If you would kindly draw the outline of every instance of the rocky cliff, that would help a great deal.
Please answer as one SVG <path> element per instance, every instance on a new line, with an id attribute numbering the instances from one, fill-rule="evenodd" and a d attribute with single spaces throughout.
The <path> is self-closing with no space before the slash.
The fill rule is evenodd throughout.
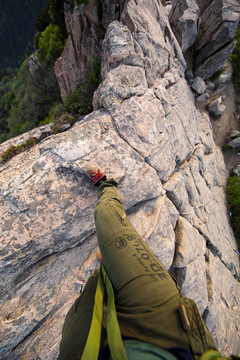
<path id="1" fill-rule="evenodd" d="M 14 157 L 0 168 L 1 260 L 0 300 L 1 306 L 0 331 L 0 357 L 5 360 L 24 359 L 37 359 L 48 360 L 57 358 L 58 349 L 64 317 L 91 273 L 99 265 L 96 256 L 97 246 L 93 215 L 97 199 L 96 191 L 86 177 L 84 171 L 89 164 L 97 164 L 118 180 L 127 213 L 133 224 L 156 255 L 177 279 L 185 295 L 195 300 L 221 352 L 225 355 L 240 353 L 239 333 L 240 313 L 240 283 L 234 278 L 239 272 L 239 256 L 235 253 L 236 243 L 230 226 L 224 187 L 226 183 L 227 174 L 221 151 L 214 143 L 211 124 L 207 113 L 196 109 L 194 94 L 185 79 L 186 63 L 180 46 L 173 33 L 163 5 L 157 0 L 130 0 L 121 3 L 122 8 L 120 21 L 112 19 L 108 24 L 102 45 L 102 82 L 94 96 L 94 112 L 82 119 L 66 132 L 48 137 L 29 150 Z M 74 80 L 74 62 L 67 65 L 65 73 Z M 20 139 L 13 139 L 1 145 L 0 151 L 4 150 Z M 71 52 L 72 43 L 69 39 L 63 55 Z M 74 13 L 77 22 L 82 17 L 78 14 L 79 6 L 75 6 Z M 203 1 L 201 6 L 206 6 L 207 1 Z"/>

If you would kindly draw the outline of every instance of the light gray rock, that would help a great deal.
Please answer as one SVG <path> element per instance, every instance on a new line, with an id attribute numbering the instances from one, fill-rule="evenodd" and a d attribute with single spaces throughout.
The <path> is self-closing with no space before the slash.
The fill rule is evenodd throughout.
<path id="1" fill-rule="evenodd" d="M 196 98 L 196 101 L 200 104 L 204 104 L 208 103 L 208 100 L 210 96 L 208 93 L 205 93 L 201 95 Z"/>
<path id="2" fill-rule="evenodd" d="M 210 102 L 208 106 L 208 110 L 210 114 L 216 117 L 218 117 L 222 115 L 226 108 L 226 107 L 223 103 L 222 105 L 223 98 L 221 97 L 218 98 Z"/>
<path id="3" fill-rule="evenodd" d="M 184 295 L 189 298 L 193 299 L 197 305 L 200 313 L 202 315 L 207 307 L 208 303 L 208 294 L 207 283 L 206 278 L 198 276 L 199 272 L 204 273 L 206 270 L 205 259 L 204 255 L 195 259 L 184 269 L 179 269 L 177 277 L 178 282 L 181 284 L 181 289 Z"/>
<path id="4" fill-rule="evenodd" d="M 205 272 L 205 262 L 206 242 L 196 229 L 184 218 L 180 216 L 177 223 L 176 232 L 176 244 L 175 255 L 173 263 L 173 267 L 178 269 L 177 278 L 179 284 L 185 296 L 194 300 L 198 306 L 200 313 L 202 314 L 206 308 L 208 303 L 207 283 L 205 278 L 197 276 L 199 271 Z"/>
<path id="5" fill-rule="evenodd" d="M 26 143 L 26 141 L 32 138 L 37 139 L 35 140 L 39 141 L 49 135 L 51 131 L 52 124 L 47 124 L 34 129 L 26 133 L 20 135 L 16 137 L 10 139 L 1 144 L 0 145 L 0 154 L 4 151 L 8 149 L 10 147 L 14 145 L 15 146 L 21 145 L 25 143 Z"/>
<path id="6" fill-rule="evenodd" d="M 239 178 L 240 176 L 240 165 L 237 165 L 235 169 L 233 169 L 233 171 Z"/>
<path id="7" fill-rule="evenodd" d="M 233 354 L 239 354 L 240 352 L 239 334 L 235 324 L 240 321 L 239 301 L 240 297 L 240 286 L 239 282 L 235 281 L 231 274 L 228 270 L 218 258 L 217 256 L 212 255 L 210 251 L 208 251 L 207 275 L 209 295 L 210 295 L 209 300 L 208 309 L 204 315 L 204 318 L 209 329 L 216 340 L 216 345 L 222 349 L 222 356 L 228 356 L 230 347 Z M 226 327 L 222 326 L 224 317 L 229 326 Z"/>
<path id="8" fill-rule="evenodd" d="M 174 33 L 182 49 L 183 53 L 194 44 L 196 37 L 198 33 L 200 20 L 199 15 L 200 15 L 200 11 L 198 6 L 196 0 L 185 0 L 180 2 L 176 1 L 173 1 L 171 10 L 169 14 L 169 19 Z"/>
<path id="9" fill-rule="evenodd" d="M 209 81 L 207 83 L 207 91 L 210 95 L 214 90 L 215 88 L 215 84 L 213 82 Z"/>
<path id="10" fill-rule="evenodd" d="M 230 2 L 223 0 L 214 0 L 204 11 L 201 17 L 201 25 L 196 42 L 195 42 L 194 46 L 196 54 L 194 58 L 194 63 L 196 67 L 196 75 L 200 76 L 204 76 L 204 79 L 208 78 L 219 70 L 223 70 L 223 68 L 233 50 L 236 42 L 231 42 L 235 35 L 240 15 L 240 6 L 236 0 Z"/>
<path id="11" fill-rule="evenodd" d="M 203 154 L 209 154 L 213 152 L 215 147 L 215 145 L 213 137 L 212 126 L 208 116 L 205 112 L 198 111 L 197 113 L 199 121 L 200 127 L 200 138 L 202 145 L 195 150 L 195 153 L 200 160 L 202 165 L 203 163 Z"/>
<path id="12" fill-rule="evenodd" d="M 40 322 L 72 297 L 76 297 L 79 290 L 78 282 L 74 283 L 81 273 L 80 256 L 83 265 L 88 258 L 88 254 L 96 248 L 96 240 L 89 242 L 94 231 L 93 214 L 97 199 L 96 192 L 88 181 L 83 171 L 93 160 L 101 166 L 102 160 L 106 170 L 110 176 L 114 175 L 118 180 L 122 179 L 119 187 L 124 198 L 126 209 L 133 207 L 140 201 L 144 201 L 160 196 L 162 189 L 160 181 L 155 170 L 144 162 L 143 158 L 122 140 L 115 131 L 110 116 L 103 111 L 91 114 L 87 119 L 85 123 L 76 125 L 64 135 L 53 136 L 29 151 L 28 158 L 28 163 L 21 154 L 10 161 L 10 167 L 5 173 L 1 172 L 1 226 L 1 254 L 5 254 L 2 263 L 4 270 L 4 275 L 1 279 L 1 303 L 4 309 L 8 312 L 1 322 L 2 343 L 0 353 L 2 358 L 16 345 L 22 341 L 35 327 Z M 62 280 L 67 288 L 72 283 L 72 291 L 69 291 L 69 299 L 63 298 Z M 132 176 L 136 176 L 136 182 L 127 183 Z M 154 186 L 149 187 L 148 177 L 154 181 Z M 71 259 L 70 253 L 75 256 L 76 266 Z M 87 277 L 87 273 L 83 273 L 84 282 Z M 52 291 L 58 299 L 55 302 Z M 145 186 L 138 187 L 142 181 Z M 84 243 L 88 245 L 84 251 Z M 60 287 L 61 295 L 57 294 Z M 63 266 L 60 272 L 58 266 Z M 34 297 L 30 294 L 34 290 Z M 14 332 L 15 336 L 8 336 Z M 131 196 L 128 195 L 131 187 Z M 32 290 L 28 291 L 28 285 Z M 41 291 L 37 290 L 41 285 Z"/>
<path id="13" fill-rule="evenodd" d="M 167 1 L 165 4 L 164 9 L 167 16 L 169 16 L 170 13 L 172 8 L 172 2 L 171 1 Z"/>
<path id="14" fill-rule="evenodd" d="M 234 149 L 236 149 L 240 148 L 240 137 L 237 138 L 229 142 L 228 145 L 229 146 Z"/>
<path id="15" fill-rule="evenodd" d="M 145 66 L 147 74 L 147 80 L 149 85 L 152 86 L 153 82 L 161 76 L 167 70 L 172 72 L 173 70 L 177 71 L 180 76 L 183 76 L 186 68 L 186 62 L 184 58 L 180 47 L 170 27 L 163 7 L 160 3 L 153 0 L 138 0 L 136 7 L 136 3 L 132 1 L 127 2 L 125 12 L 122 16 L 122 22 L 127 24 L 131 21 L 131 31 L 135 40 L 143 53 L 145 61 Z M 142 9 L 146 9 L 143 13 Z"/>
<path id="16" fill-rule="evenodd" d="M 176 232 L 176 246 L 175 255 L 173 263 L 173 266 L 177 268 L 185 268 L 190 263 L 200 256 L 204 256 L 206 251 L 206 242 L 196 229 L 184 218 L 180 216 L 177 223 Z"/>
<path id="17" fill-rule="evenodd" d="M 198 94 L 202 95 L 205 91 L 207 87 L 204 81 L 201 77 L 196 77 L 193 82 L 191 86 L 194 91 Z"/>
<path id="18" fill-rule="evenodd" d="M 55 73 L 58 80 L 62 98 L 64 100 L 67 96 L 73 92 L 84 77 L 90 63 L 95 56 L 102 56 L 102 45 L 105 34 L 109 24 L 116 19 L 115 8 L 115 1 L 106 1 L 108 0 L 101 1 L 101 4 L 97 4 L 95 0 L 89 0 L 87 5 L 86 3 L 79 4 L 75 3 L 74 8 L 71 10 L 69 5 L 65 5 L 65 17 L 66 27 L 70 33 L 63 51 L 61 55 L 55 64 Z M 120 11 L 121 13 L 123 10 L 123 2 L 121 2 Z M 102 9 L 100 10 L 99 5 Z"/>

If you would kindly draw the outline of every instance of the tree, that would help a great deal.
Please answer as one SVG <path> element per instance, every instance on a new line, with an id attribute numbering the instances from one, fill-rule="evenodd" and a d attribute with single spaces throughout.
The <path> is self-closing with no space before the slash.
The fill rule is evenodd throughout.
<path id="1" fill-rule="evenodd" d="M 64 37 L 62 32 L 59 26 L 54 24 L 49 24 L 46 28 L 41 34 L 38 43 L 39 50 L 37 56 L 39 60 L 41 63 L 46 60 L 46 61 L 53 60 L 57 59 L 63 50 L 64 46 Z"/>

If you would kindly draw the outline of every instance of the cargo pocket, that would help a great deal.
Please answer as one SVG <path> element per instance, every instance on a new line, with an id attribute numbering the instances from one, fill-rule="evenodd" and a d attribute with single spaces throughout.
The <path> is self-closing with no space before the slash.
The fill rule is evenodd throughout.
<path id="1" fill-rule="evenodd" d="M 110 201 L 109 203 L 111 208 L 114 213 L 120 222 L 123 227 L 126 227 L 127 225 L 127 217 L 125 212 L 122 208 L 121 206 L 118 210 L 118 205 L 114 203 L 113 205 Z"/>

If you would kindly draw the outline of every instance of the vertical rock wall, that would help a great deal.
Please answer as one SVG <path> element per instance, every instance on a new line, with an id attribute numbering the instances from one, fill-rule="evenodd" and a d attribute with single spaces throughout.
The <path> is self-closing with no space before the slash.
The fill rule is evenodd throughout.
<path id="1" fill-rule="evenodd" d="M 202 1 L 198 0 L 187 0 L 181 1 L 173 0 L 171 10 L 169 14 L 169 19 L 175 35 L 184 53 L 190 48 L 193 53 L 193 66 L 195 75 L 207 79 L 218 71 L 222 71 L 236 44 L 234 39 L 240 16 L 240 3 L 236 0 L 229 1 L 225 0 Z"/>
<path id="2" fill-rule="evenodd" d="M 1 261 L 0 296 L 1 315 L 0 322 L 0 358 L 4 360 L 53 359 L 57 357 L 62 325 L 67 312 L 91 273 L 99 266 L 96 256 L 97 245 L 93 215 L 97 199 L 96 191 L 83 172 L 89 164 L 97 164 L 118 180 L 127 213 L 135 227 L 167 269 L 176 276 L 185 295 L 195 300 L 220 350 L 224 355 L 239 354 L 240 285 L 234 277 L 239 271 L 239 259 L 235 251 L 236 243 L 230 226 L 224 189 L 227 175 L 221 151 L 214 144 L 211 125 L 207 114 L 196 111 L 193 93 L 184 78 L 185 62 L 179 45 L 173 34 L 161 2 L 154 0 L 131 0 L 126 2 L 122 16 L 122 23 L 115 21 L 109 25 L 103 44 L 102 76 L 103 80 L 94 97 L 95 111 L 64 133 L 49 137 L 28 151 L 18 155 L 0 168 L 0 251 Z M 69 51 L 67 42 L 65 53 Z"/>

